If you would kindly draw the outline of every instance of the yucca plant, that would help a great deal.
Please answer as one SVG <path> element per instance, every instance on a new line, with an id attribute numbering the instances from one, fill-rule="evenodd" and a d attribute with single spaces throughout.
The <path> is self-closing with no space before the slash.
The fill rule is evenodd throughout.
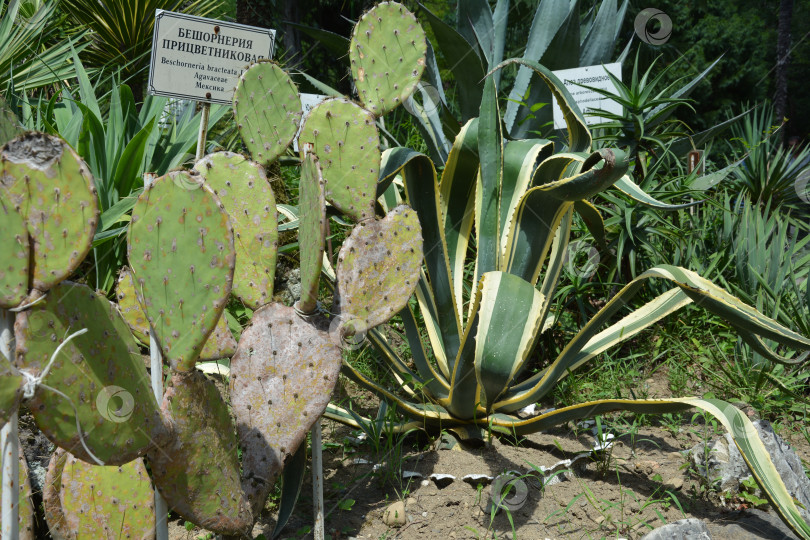
<path id="1" fill-rule="evenodd" d="M 367 336 L 390 368 L 402 391 L 385 388 L 346 363 L 346 375 L 395 405 L 415 425 L 434 430 L 449 429 L 462 436 L 480 436 L 483 429 L 520 435 L 616 410 L 644 413 L 674 412 L 697 407 L 715 416 L 730 431 L 756 478 L 787 523 L 806 538 L 810 538 L 810 527 L 802 520 L 748 418 L 734 407 L 716 399 L 680 398 L 640 400 L 612 399 L 583 403 L 526 418 L 515 413 L 549 395 L 561 379 L 602 352 L 629 339 L 692 301 L 723 318 L 746 340 L 763 346 L 763 337 L 797 349 L 810 349 L 810 340 L 771 320 L 709 281 L 684 268 L 661 264 L 644 272 L 616 293 L 558 353 L 541 347 L 536 351 L 548 364 L 532 376 L 525 369 L 541 334 L 551 330 L 552 304 L 568 249 L 573 212 L 579 212 L 596 232 L 604 227 L 598 212 L 587 199 L 614 185 L 644 196 L 627 177 L 628 157 L 618 150 L 591 151 L 591 136 L 570 94 L 550 71 L 536 63 L 512 60 L 532 69 L 561 103 L 567 123 L 568 147 L 554 155 L 554 144 L 544 140 L 504 140 L 494 78 L 487 77 L 479 117 L 464 125 L 455 141 L 439 181 L 428 157 L 404 149 L 388 150 L 381 174 L 383 188 L 396 173 L 401 175 L 408 203 L 417 211 L 424 237 L 425 269 L 416 291 L 416 305 L 404 308 L 400 314 L 412 357 L 403 359 L 381 332 L 372 329 Z M 652 278 L 671 284 L 672 288 L 615 320 Z M 357 421 L 335 406 L 326 415 L 349 424 Z M 770 350 L 772 360 L 782 359 Z"/>

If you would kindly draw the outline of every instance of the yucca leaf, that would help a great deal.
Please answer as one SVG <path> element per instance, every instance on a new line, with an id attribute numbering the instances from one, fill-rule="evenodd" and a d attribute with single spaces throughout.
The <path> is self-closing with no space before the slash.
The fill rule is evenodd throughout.
<path id="1" fill-rule="evenodd" d="M 481 389 L 481 405 L 491 412 L 497 399 L 520 374 L 539 334 L 545 298 L 532 284 L 516 276 L 503 272 L 487 272 L 482 277 L 482 283 L 478 327 L 475 339 L 475 373 L 478 385 Z"/>

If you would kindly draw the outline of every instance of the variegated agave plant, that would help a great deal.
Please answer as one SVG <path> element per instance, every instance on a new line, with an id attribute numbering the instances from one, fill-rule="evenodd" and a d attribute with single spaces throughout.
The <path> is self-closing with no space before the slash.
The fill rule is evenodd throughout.
<path id="1" fill-rule="evenodd" d="M 578 212 L 597 236 L 604 227 L 598 210 L 586 199 L 614 185 L 635 199 L 656 202 L 629 180 L 627 158 L 622 152 L 603 149 L 591 153 L 591 136 L 573 100 L 560 81 L 540 64 L 511 60 L 529 66 L 547 84 L 564 110 L 569 143 L 562 153 L 553 154 L 554 143 L 544 140 L 504 140 L 493 77 L 487 79 L 479 117 L 470 121 L 459 132 L 439 181 L 431 161 L 424 155 L 402 148 L 385 152 L 381 189 L 400 173 L 409 204 L 417 211 L 423 232 L 425 265 L 415 296 L 419 317 L 410 306 L 400 312 L 412 359 L 402 358 L 378 330 L 370 330 L 368 338 L 386 359 L 406 396 L 377 384 L 345 362 L 345 374 L 394 404 L 417 425 L 435 429 L 450 429 L 467 436 L 482 427 L 517 434 L 530 433 L 575 420 L 617 410 L 662 414 L 696 407 L 714 415 L 730 431 L 755 476 L 785 521 L 804 538 L 810 538 L 810 528 L 801 518 L 748 418 L 733 406 L 719 400 L 691 398 L 635 400 L 614 399 L 584 403 L 523 419 L 514 413 L 548 395 L 561 378 L 600 353 L 632 337 L 664 317 L 693 302 L 726 319 L 752 347 L 775 361 L 789 361 L 766 348 L 763 337 L 798 350 L 810 349 L 810 341 L 767 317 L 688 269 L 664 265 L 647 270 L 619 291 L 580 331 L 545 369 L 527 378 L 522 371 L 542 332 L 548 330 L 551 305 L 568 249 L 573 213 Z M 619 315 L 651 277 L 667 281 L 674 287 L 629 314 Z M 326 416 L 358 426 L 351 412 L 332 406 Z M 427 336 L 429 350 L 424 345 L 421 336 Z"/>

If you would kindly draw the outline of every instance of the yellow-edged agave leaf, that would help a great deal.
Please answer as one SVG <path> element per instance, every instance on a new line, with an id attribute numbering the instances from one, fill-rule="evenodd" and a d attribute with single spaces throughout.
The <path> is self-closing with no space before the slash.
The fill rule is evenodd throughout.
<path id="1" fill-rule="evenodd" d="M 536 340 L 542 320 L 543 296 L 533 285 L 518 277 L 504 272 L 489 272 L 482 276 L 482 290 L 479 311 L 478 331 L 475 340 L 475 373 L 478 384 L 481 389 L 482 406 L 491 411 L 495 402 L 522 370 Z"/>
<path id="2" fill-rule="evenodd" d="M 778 354 L 767 346 L 762 339 L 755 335 L 751 334 L 740 335 L 745 343 L 752 347 L 752 349 L 766 358 L 774 362 L 787 365 L 795 365 L 804 362 L 810 355 L 810 350 L 805 352 L 794 358 L 789 358 Z"/>
<path id="3" fill-rule="evenodd" d="M 444 235 L 439 188 L 436 173 L 431 160 L 427 156 L 411 159 L 401 170 L 409 206 L 417 212 L 422 229 L 425 259 L 425 263 L 433 292 L 437 313 L 437 322 L 441 330 L 441 337 L 447 357 L 454 357 L 459 347 L 461 330 L 461 324 L 456 306 L 456 301 L 453 295 L 446 241 Z"/>
<path id="4" fill-rule="evenodd" d="M 559 153 L 551 156 L 541 162 L 537 167 L 533 174 L 531 182 L 531 187 L 536 187 L 558 181 L 568 177 L 574 176 L 580 172 L 581 165 L 584 160 L 578 153 Z"/>
<path id="5" fill-rule="evenodd" d="M 428 285 L 427 277 L 423 269 L 420 274 L 420 278 L 415 293 L 424 322 L 424 326 L 426 331 L 438 365 L 445 379 L 449 379 L 451 367 L 445 352 L 444 345 L 441 335 L 441 329 L 438 322 L 437 310 L 432 291 Z"/>
<path id="6" fill-rule="evenodd" d="M 480 110 L 478 142 L 480 165 L 480 174 L 476 182 L 475 203 L 475 226 L 477 246 L 477 253 L 474 284 L 478 282 L 483 274 L 498 269 L 501 252 L 500 243 L 500 219 L 499 215 L 503 164 L 503 144 L 502 129 L 497 100 L 497 92 L 493 76 L 486 79 Z"/>
<path id="7" fill-rule="evenodd" d="M 541 139 L 528 139 L 530 140 L 508 141 L 504 147 L 503 172 L 501 187 L 499 216 L 500 220 L 499 228 L 501 237 L 500 244 L 502 251 L 506 246 L 510 222 L 521 197 L 530 186 L 536 163 L 543 162 L 545 158 L 553 152 L 553 142 Z"/>
<path id="8" fill-rule="evenodd" d="M 469 316 L 462 339 L 460 348 L 453 364 L 452 373 L 450 380 L 450 390 L 449 403 L 446 407 L 456 417 L 463 420 L 469 420 L 487 412 L 481 407 L 482 399 L 475 370 L 475 344 L 479 321 L 480 307 L 482 296 L 483 280 L 480 280 L 476 289 Z"/>
<path id="9" fill-rule="evenodd" d="M 582 164 L 582 168 L 587 170 L 575 176 L 533 188 L 526 192 L 518 205 L 510 226 L 509 237 L 502 266 L 510 273 L 517 275 L 532 283 L 536 283 L 546 255 L 551 245 L 556 230 L 565 214 L 572 206 L 575 201 L 585 199 L 607 188 L 626 172 L 628 167 L 626 155 L 622 152 L 603 149 L 595 153 Z M 593 161 L 599 165 L 593 166 Z"/>
<path id="10" fill-rule="evenodd" d="M 431 394 L 440 399 L 448 398 L 450 389 L 448 383 L 441 373 L 438 373 L 430 362 L 419 335 L 419 330 L 413 313 L 410 307 L 406 305 L 399 313 L 402 320 L 407 340 L 410 345 L 411 358 L 420 375 L 421 381 L 420 385 L 427 387 Z"/>
<path id="11" fill-rule="evenodd" d="M 701 203 L 703 201 L 697 201 L 681 204 L 669 204 L 659 201 L 648 194 L 639 186 L 632 181 L 629 175 L 625 175 L 616 181 L 615 185 L 618 189 L 631 198 L 646 205 L 656 208 L 668 210 L 687 208 Z"/>
<path id="12" fill-rule="evenodd" d="M 683 301 L 687 298 L 709 311 L 722 317 L 743 336 L 756 335 L 765 337 L 792 348 L 803 350 L 810 350 L 810 340 L 774 321 L 695 273 L 680 267 L 661 265 L 644 272 L 619 291 L 575 336 L 546 370 L 531 377 L 510 391 L 507 397 L 495 407 L 506 406 L 513 410 L 521 403 L 528 404 L 544 396 L 571 369 L 581 364 L 590 347 L 603 350 L 624 340 L 633 332 L 637 332 L 690 302 Z M 627 306 L 647 280 L 652 278 L 663 278 L 678 286 L 678 292 L 669 296 L 663 295 L 647 304 L 647 317 L 636 317 L 631 314 L 609 329 L 594 341 L 601 328 L 621 309 Z M 600 341 L 606 339 L 607 343 Z"/>
<path id="13" fill-rule="evenodd" d="M 589 202 L 584 200 L 574 202 L 574 209 L 577 213 L 581 217 L 587 228 L 597 243 L 603 250 L 607 250 L 606 235 L 604 221 L 601 214 L 597 208 Z"/>
<path id="14" fill-rule="evenodd" d="M 449 154 L 441 179 L 441 198 L 443 225 L 447 246 L 453 285 L 453 291 L 457 304 L 459 320 L 463 320 L 463 291 L 464 265 L 473 224 L 474 214 L 475 187 L 479 169 L 478 146 L 478 119 L 474 118 L 465 124 L 457 136 Z"/>
<path id="15" fill-rule="evenodd" d="M 571 232 L 573 212 L 570 208 L 562 219 L 553 239 L 548 262 L 546 266 L 542 284 L 539 290 L 546 300 L 541 315 L 542 320 L 545 321 L 549 318 L 549 312 L 554 294 L 557 286 L 560 275 L 568 254 L 568 242 Z M 541 332 L 545 331 L 544 327 Z"/>
<path id="16" fill-rule="evenodd" d="M 562 111 L 567 127 L 569 140 L 567 145 L 571 151 L 579 152 L 591 150 L 591 136 L 582 114 L 573 98 L 559 78 L 548 69 L 540 64 L 529 60 L 513 58 L 500 63 L 489 74 L 511 64 L 521 64 L 533 70 L 548 87 Z"/>

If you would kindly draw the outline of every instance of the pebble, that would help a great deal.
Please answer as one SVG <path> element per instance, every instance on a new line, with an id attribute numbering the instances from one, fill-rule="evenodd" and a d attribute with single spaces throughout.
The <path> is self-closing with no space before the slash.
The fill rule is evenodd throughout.
<path id="1" fill-rule="evenodd" d="M 400 527 L 406 524 L 405 504 L 401 501 L 396 501 L 386 508 L 383 513 L 383 522 L 390 527 Z"/>

